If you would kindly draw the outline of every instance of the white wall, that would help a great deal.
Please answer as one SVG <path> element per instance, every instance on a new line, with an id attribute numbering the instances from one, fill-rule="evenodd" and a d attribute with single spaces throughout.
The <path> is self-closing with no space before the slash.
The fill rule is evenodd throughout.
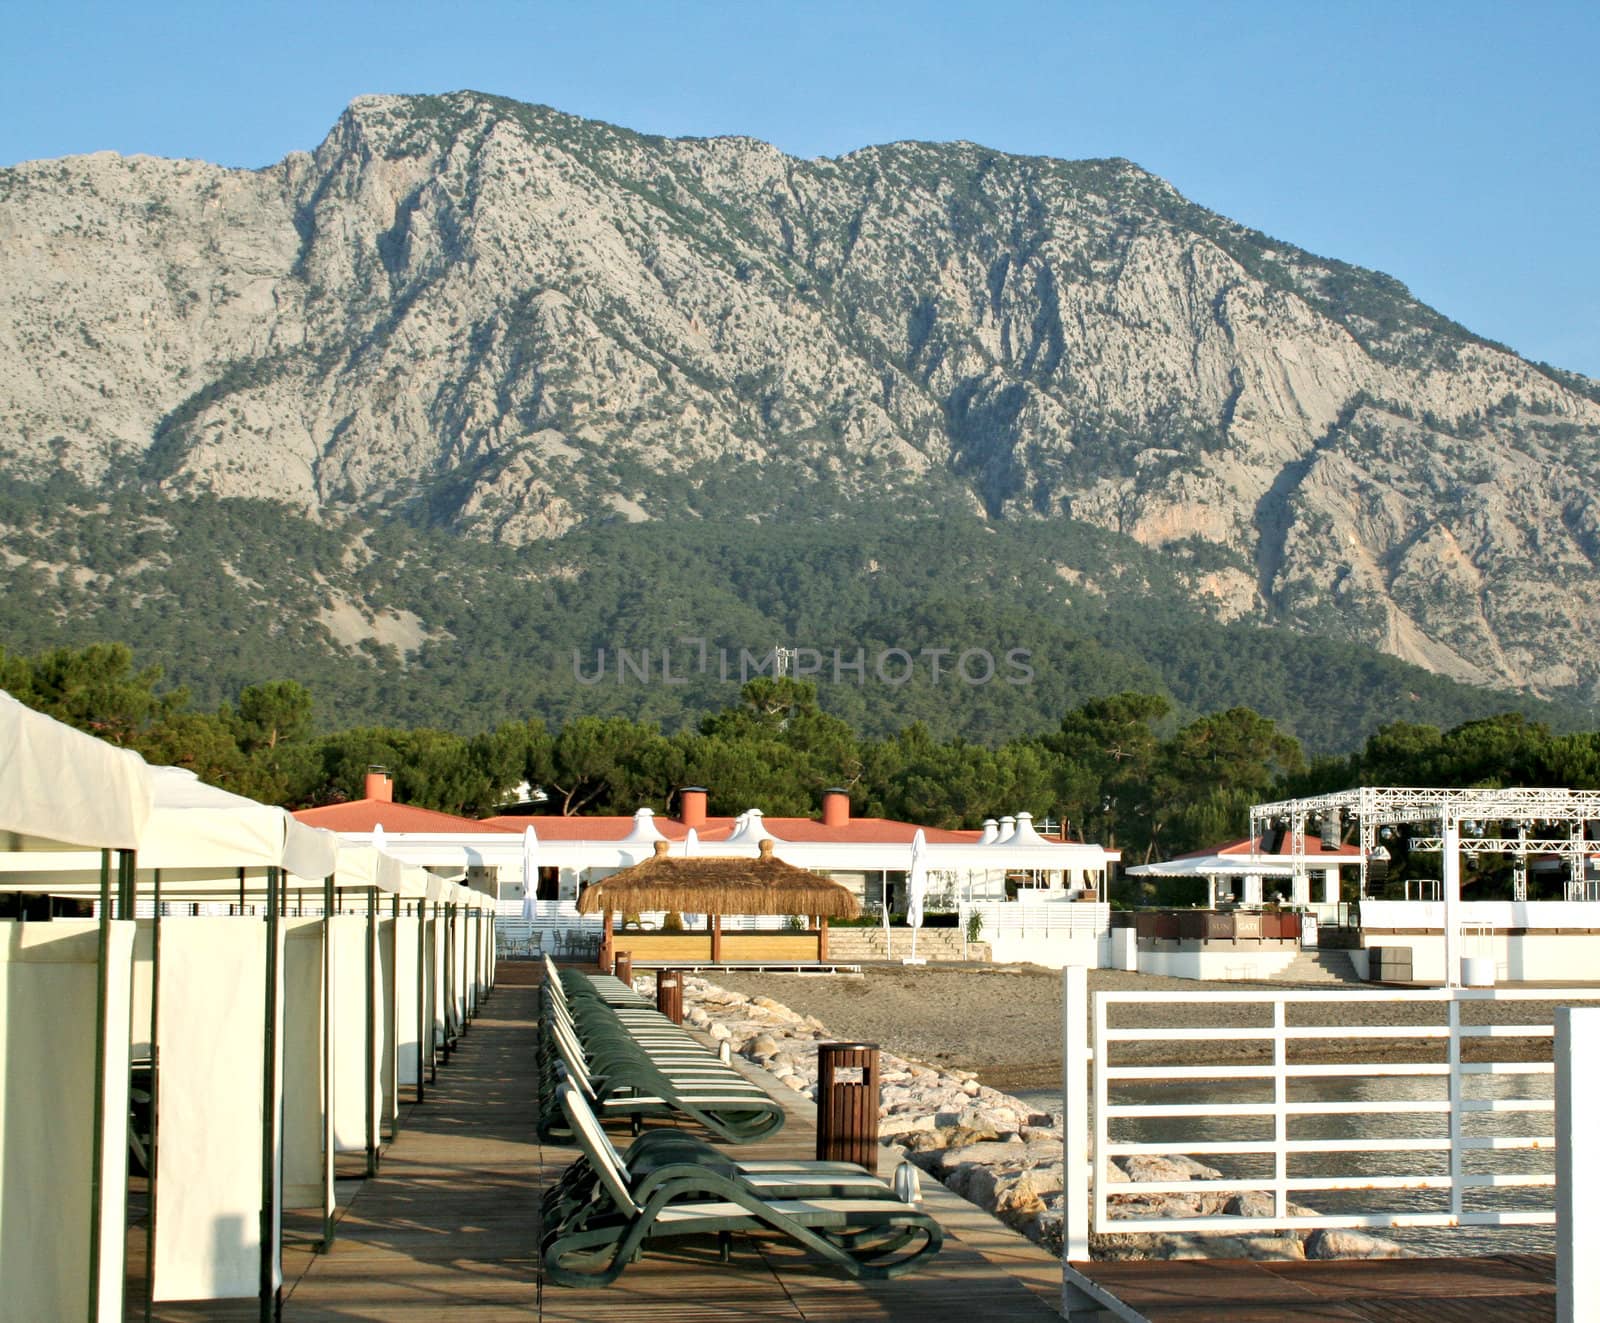
<path id="1" fill-rule="evenodd" d="M 1089 931 L 1051 932 L 1003 931 L 985 932 L 979 938 L 990 946 L 992 960 L 998 963 L 1024 962 L 1057 969 L 1072 965 L 1082 965 L 1093 968 L 1109 965 L 1109 938 Z"/>
<path id="2" fill-rule="evenodd" d="M 1470 936 L 1463 939 L 1462 957 L 1487 956 L 1495 962 L 1497 979 L 1508 981 L 1593 981 L 1600 973 L 1600 934 L 1573 934 L 1549 936 L 1510 937 L 1500 932 L 1485 940 Z M 1445 983 L 1444 939 L 1442 935 L 1364 936 L 1364 947 L 1410 947 L 1412 954 L 1412 979 L 1420 983 Z"/>
<path id="3" fill-rule="evenodd" d="M 1180 978 L 1217 980 L 1271 978 L 1288 967 L 1299 953 L 1296 948 L 1261 948 L 1242 947 L 1228 950 L 1150 950 L 1141 948 L 1138 953 L 1139 972 Z"/>
<path id="4" fill-rule="evenodd" d="M 1555 928 L 1600 929 L 1600 902 L 1536 901 L 1465 901 L 1460 905 L 1463 924 L 1489 924 L 1496 928 Z M 1360 904 L 1363 929 L 1443 929 L 1444 907 L 1443 902 L 1365 900 Z M 1372 944 L 1394 944 L 1376 936 Z"/>

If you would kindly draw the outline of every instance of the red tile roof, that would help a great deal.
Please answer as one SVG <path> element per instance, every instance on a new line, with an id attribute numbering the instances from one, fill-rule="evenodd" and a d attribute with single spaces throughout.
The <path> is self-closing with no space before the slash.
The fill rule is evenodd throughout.
<path id="1" fill-rule="evenodd" d="M 1284 848 L 1276 852 L 1268 852 L 1262 846 L 1265 837 L 1245 838 L 1222 845 L 1188 852 L 1173 857 L 1179 859 L 1248 855 L 1257 853 L 1271 857 L 1289 857 L 1289 836 L 1285 833 Z M 1325 848 L 1318 834 L 1308 832 L 1305 839 L 1305 856 L 1319 855 L 1355 859 L 1361 858 L 1361 851 L 1358 846 L 1342 844 L 1334 849 Z"/>
<path id="2" fill-rule="evenodd" d="M 813 818 L 763 817 L 766 832 L 781 841 L 808 843 L 909 844 L 918 828 L 917 824 L 877 818 L 853 817 L 843 826 L 829 826 Z M 504 815 L 484 820 L 497 826 L 519 832 L 531 824 L 541 841 L 589 840 L 598 841 L 620 840 L 634 831 L 635 819 L 630 815 L 563 816 L 553 815 L 520 816 Z M 710 817 L 697 830 L 698 840 L 709 842 L 724 840 L 730 835 L 737 821 L 730 817 Z M 982 833 L 976 831 L 956 831 L 923 827 L 927 844 L 963 844 L 976 842 Z M 682 840 L 689 829 L 679 820 L 657 815 L 653 820 L 655 828 L 668 840 Z"/>
<path id="3" fill-rule="evenodd" d="M 842 826 L 830 826 L 811 818 L 763 818 L 766 828 L 776 838 L 798 843 L 831 842 L 873 844 L 910 844 L 919 826 L 913 823 L 877 818 L 853 817 Z M 976 842 L 981 835 L 979 831 L 959 831 L 922 827 L 927 844 L 964 844 Z"/>
<path id="4" fill-rule="evenodd" d="M 585 840 L 592 841 L 621 840 L 633 831 L 637 820 L 631 815 L 562 816 L 558 815 L 501 815 L 484 820 L 499 827 L 519 832 L 531 824 L 541 841 Z M 726 817 L 708 818 L 706 825 L 696 829 L 700 840 L 724 839 L 730 832 L 736 820 Z M 682 840 L 689 829 L 679 821 L 657 815 L 653 825 L 663 837 L 672 840 Z"/>
<path id="5" fill-rule="evenodd" d="M 363 799 L 296 811 L 294 817 L 307 825 L 342 832 L 361 833 L 370 832 L 380 824 L 387 833 L 450 834 L 470 832 L 504 834 L 516 829 L 500 826 L 490 821 L 471 819 L 416 806 L 375 799 Z"/>

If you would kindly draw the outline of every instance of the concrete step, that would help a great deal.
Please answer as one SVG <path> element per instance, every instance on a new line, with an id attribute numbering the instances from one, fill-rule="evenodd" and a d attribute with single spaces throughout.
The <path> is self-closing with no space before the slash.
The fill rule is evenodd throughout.
<path id="1" fill-rule="evenodd" d="M 1275 976 L 1275 981 L 1308 984 L 1332 984 L 1363 985 L 1348 952 L 1343 950 L 1310 949 L 1301 951 L 1281 973 Z"/>

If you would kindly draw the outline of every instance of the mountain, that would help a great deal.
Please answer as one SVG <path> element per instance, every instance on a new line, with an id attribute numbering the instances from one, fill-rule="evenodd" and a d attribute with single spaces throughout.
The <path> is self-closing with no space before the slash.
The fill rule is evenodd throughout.
<path id="1" fill-rule="evenodd" d="M 0 463 L 14 483 L 80 483 L 89 492 L 277 502 L 285 519 L 349 531 L 395 524 L 524 551 L 579 535 L 603 558 L 630 523 L 960 520 L 1027 533 L 1037 581 L 1117 596 L 1116 568 L 1149 553 L 1188 605 L 1216 622 L 1379 650 L 1445 678 L 1583 705 L 1600 698 L 1600 384 L 1519 358 L 1422 306 L 1391 278 L 1306 253 L 1199 208 L 1131 162 L 1017 158 L 969 144 L 902 143 L 806 162 L 750 139 L 664 140 L 481 94 L 358 98 L 318 148 L 257 172 L 107 153 L 0 170 Z M 43 510 L 0 530 L 6 567 L 59 583 L 66 556 L 18 547 L 53 518 Z M 393 605 L 337 603 L 325 588 L 312 636 L 335 648 L 346 606 L 369 623 Z M 1052 544 L 1084 546 L 1085 529 L 1105 534 L 1087 563 L 1049 555 Z M 419 651 L 441 626 L 421 617 L 401 633 Z"/>

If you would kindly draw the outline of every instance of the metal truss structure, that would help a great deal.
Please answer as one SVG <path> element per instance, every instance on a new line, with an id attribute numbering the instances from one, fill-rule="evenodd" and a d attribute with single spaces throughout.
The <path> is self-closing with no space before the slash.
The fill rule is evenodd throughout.
<path id="1" fill-rule="evenodd" d="M 1380 847 L 1382 829 L 1399 825 L 1431 827 L 1433 831 L 1409 837 L 1412 852 L 1440 852 L 1446 917 L 1447 968 L 1453 986 L 1458 968 L 1460 855 L 1499 852 L 1513 856 L 1514 900 L 1526 900 L 1528 856 L 1553 855 L 1571 863 L 1575 880 L 1583 878 L 1584 861 L 1600 853 L 1600 791 L 1577 791 L 1559 788 L 1459 789 L 1400 787 L 1361 787 L 1339 792 L 1253 805 L 1250 824 L 1253 846 L 1268 829 L 1281 828 L 1287 833 L 1296 877 L 1305 872 L 1306 825 L 1336 824 L 1339 834 L 1352 821 L 1359 826 L 1361 895 L 1366 896 L 1369 860 Z"/>

